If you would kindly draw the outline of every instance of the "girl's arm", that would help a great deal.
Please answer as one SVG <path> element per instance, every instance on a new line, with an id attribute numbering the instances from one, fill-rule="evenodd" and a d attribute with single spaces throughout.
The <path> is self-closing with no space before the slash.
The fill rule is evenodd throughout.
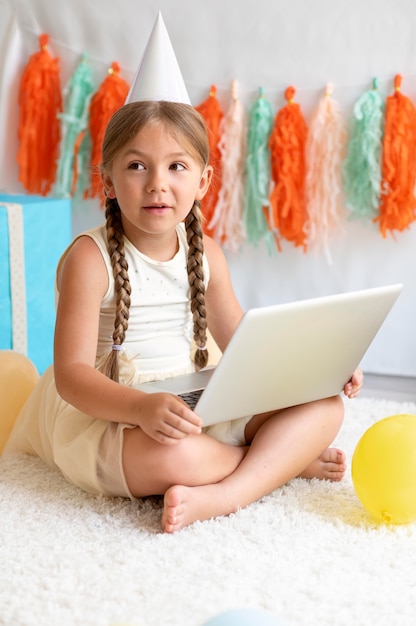
<path id="1" fill-rule="evenodd" d="M 200 432 L 201 421 L 181 400 L 169 394 L 147 394 L 114 382 L 96 369 L 95 364 L 101 301 L 108 288 L 108 280 L 106 268 L 98 247 L 90 237 L 84 236 L 76 241 L 67 255 L 58 279 L 59 295 L 55 333 L 54 364 L 56 387 L 62 398 L 83 412 L 95 418 L 138 425 L 152 437 L 163 443 L 171 443 L 191 433 Z"/>
<path id="2" fill-rule="evenodd" d="M 207 320 L 209 329 L 217 344 L 222 352 L 228 344 L 242 317 L 243 312 L 234 292 L 226 259 L 223 252 L 220 247 L 215 241 L 204 235 L 204 248 L 210 268 L 210 279 L 206 293 Z"/>

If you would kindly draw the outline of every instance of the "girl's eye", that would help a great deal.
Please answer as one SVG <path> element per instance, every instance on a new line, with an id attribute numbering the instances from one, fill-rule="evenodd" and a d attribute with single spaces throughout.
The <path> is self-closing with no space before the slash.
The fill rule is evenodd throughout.
<path id="1" fill-rule="evenodd" d="M 128 169 L 137 170 L 143 170 L 144 168 L 144 166 L 139 162 L 133 162 L 128 165 Z"/>
<path id="2" fill-rule="evenodd" d="M 179 163 L 175 162 L 169 167 L 175 171 L 182 171 L 186 168 L 185 167 L 182 163 Z"/>

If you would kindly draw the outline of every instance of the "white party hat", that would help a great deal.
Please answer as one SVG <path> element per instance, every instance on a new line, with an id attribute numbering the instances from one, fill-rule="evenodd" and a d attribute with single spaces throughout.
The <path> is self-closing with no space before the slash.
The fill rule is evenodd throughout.
<path id="1" fill-rule="evenodd" d="M 127 96 L 126 103 L 145 100 L 164 100 L 191 104 L 179 66 L 165 25 L 160 11 L 159 12 L 141 61 Z"/>

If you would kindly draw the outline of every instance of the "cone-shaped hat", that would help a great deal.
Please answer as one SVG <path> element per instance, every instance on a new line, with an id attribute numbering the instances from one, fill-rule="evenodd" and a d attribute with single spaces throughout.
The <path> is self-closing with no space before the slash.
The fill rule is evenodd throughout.
<path id="1" fill-rule="evenodd" d="M 165 25 L 161 13 L 159 12 L 143 56 L 129 91 L 126 103 L 144 100 L 164 100 L 191 104 L 179 66 Z"/>

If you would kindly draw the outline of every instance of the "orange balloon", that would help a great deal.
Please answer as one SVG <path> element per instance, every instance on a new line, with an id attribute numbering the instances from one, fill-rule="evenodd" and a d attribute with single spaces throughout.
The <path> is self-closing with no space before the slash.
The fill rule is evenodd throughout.
<path id="1" fill-rule="evenodd" d="M 33 389 L 39 377 L 37 370 L 33 363 L 25 356 L 11 350 L 0 350 L 0 454 L 1 454 L 13 427 L 15 421 L 27 398 Z"/>

